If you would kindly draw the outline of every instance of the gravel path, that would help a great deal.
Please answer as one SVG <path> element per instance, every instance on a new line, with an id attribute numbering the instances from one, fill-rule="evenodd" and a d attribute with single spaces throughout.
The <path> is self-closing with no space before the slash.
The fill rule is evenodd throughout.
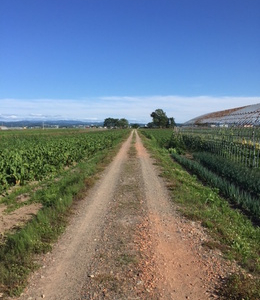
<path id="1" fill-rule="evenodd" d="M 21 296 L 19 300 L 40 299 L 60 300 L 93 299 L 188 299 L 197 300 L 216 299 L 214 288 L 228 271 L 229 267 L 221 257 L 221 253 L 205 249 L 200 245 L 208 238 L 199 223 L 189 221 L 178 215 L 171 201 L 165 184 L 160 176 L 158 168 L 144 147 L 136 131 L 133 131 L 117 155 L 85 198 L 80 202 L 74 215 L 66 231 L 54 247 L 52 252 L 43 256 L 42 261 L 43 267 L 31 276 L 28 287 Z"/>

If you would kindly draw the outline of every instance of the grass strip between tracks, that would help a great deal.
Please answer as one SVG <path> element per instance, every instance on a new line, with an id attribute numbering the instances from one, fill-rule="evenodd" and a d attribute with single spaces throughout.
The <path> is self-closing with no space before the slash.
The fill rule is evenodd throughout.
<path id="1" fill-rule="evenodd" d="M 225 199 L 221 198 L 215 190 L 202 184 L 196 177 L 188 172 L 170 157 L 169 152 L 165 149 L 159 147 L 155 140 L 147 138 L 140 134 L 146 147 L 148 148 L 162 169 L 161 176 L 167 179 L 168 187 L 171 191 L 173 201 L 177 204 L 179 209 L 184 216 L 190 219 L 199 221 L 205 227 L 212 238 L 212 242 L 208 242 L 205 246 L 220 249 L 227 259 L 234 260 L 243 268 L 241 274 L 233 274 L 224 281 L 219 293 L 223 299 L 236 300 L 256 300 L 260 298 L 260 228 L 255 226 L 238 210 L 232 208 Z"/>

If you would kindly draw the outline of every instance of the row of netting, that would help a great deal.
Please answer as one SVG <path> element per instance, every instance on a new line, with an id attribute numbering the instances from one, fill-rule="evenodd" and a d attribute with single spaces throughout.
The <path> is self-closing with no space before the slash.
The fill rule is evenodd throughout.
<path id="1" fill-rule="evenodd" d="M 210 186 L 217 189 L 222 196 L 229 200 L 232 204 L 241 209 L 255 222 L 259 225 L 260 217 L 260 168 L 254 167 L 249 167 L 249 163 L 245 164 L 235 161 L 237 154 L 235 151 L 231 152 L 235 138 L 238 140 L 238 134 L 243 134 L 242 139 L 248 136 L 247 141 L 251 141 L 249 138 L 252 133 L 251 129 L 241 132 L 237 129 L 232 133 L 226 129 L 220 133 L 217 130 L 209 128 L 200 128 L 196 129 L 188 128 L 183 129 L 167 130 L 160 129 L 156 130 L 143 130 L 142 133 L 150 139 L 155 141 L 160 148 L 167 148 L 173 159 Z"/>
<path id="2" fill-rule="evenodd" d="M 207 151 L 212 152 L 241 164 L 247 167 L 260 168 L 260 127 L 252 127 L 248 128 L 244 127 L 210 128 L 190 127 L 182 127 L 176 134 L 180 134 L 186 147 L 194 151 Z"/>

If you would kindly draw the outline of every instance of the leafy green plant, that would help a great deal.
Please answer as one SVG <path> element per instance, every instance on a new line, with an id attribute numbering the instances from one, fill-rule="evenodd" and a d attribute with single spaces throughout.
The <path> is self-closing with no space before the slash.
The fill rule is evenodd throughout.
<path id="1" fill-rule="evenodd" d="M 234 202 L 242 208 L 246 210 L 255 217 L 259 222 L 260 218 L 260 203 L 258 199 L 253 197 L 247 192 L 239 190 L 240 188 L 229 182 L 226 179 L 219 176 L 209 170 L 201 165 L 197 162 L 189 159 L 185 157 L 179 155 L 175 153 L 171 153 L 172 157 L 177 161 L 184 166 L 193 173 L 198 175 L 202 180 L 206 182 L 213 187 L 218 188 L 221 192 L 223 194 Z"/>
<path id="2" fill-rule="evenodd" d="M 193 153 L 193 157 L 202 164 L 209 169 L 220 176 L 225 178 L 229 181 L 240 187 L 240 189 L 245 191 L 249 193 L 257 198 L 260 198 L 260 170 L 256 169 L 251 169 L 240 165 L 235 162 L 226 159 L 220 156 L 205 152 L 201 152 L 197 153 Z"/>
<path id="3" fill-rule="evenodd" d="M 19 295 L 25 285 L 29 273 L 37 267 L 34 261 L 34 254 L 47 252 L 51 249 L 51 245 L 65 228 L 68 214 L 72 204 L 83 196 L 85 191 L 94 181 L 92 176 L 101 169 L 104 164 L 108 164 L 115 153 L 113 149 L 126 137 L 129 131 L 119 131 L 105 132 L 91 136 L 96 140 L 90 145 L 88 137 L 81 133 L 77 132 L 79 136 L 74 137 L 70 142 L 80 142 L 77 147 L 81 146 L 89 152 L 89 145 L 93 147 L 91 156 L 81 160 L 76 166 L 58 173 L 59 177 L 54 180 L 48 177 L 39 184 L 39 188 L 31 187 L 31 191 L 29 185 L 19 188 L 30 194 L 30 202 L 37 202 L 42 204 L 42 209 L 38 211 L 36 216 L 22 228 L 13 232 L 9 232 L 2 240 L 0 246 L 0 292 L 10 296 L 15 295 Z M 15 206 L 15 201 L 18 191 L 18 189 L 2 200 L 10 206 Z M 35 152 L 31 149 L 35 159 L 35 165 L 38 165 L 37 153 L 40 155 L 39 162 L 42 158 L 42 152 Z M 43 140 L 49 138 L 51 142 L 53 137 L 45 134 Z M 59 151 L 63 153 L 67 144 L 65 143 Z M 56 161 L 52 153 L 48 160 Z M 66 135 L 64 130 L 64 135 L 60 135 L 61 141 Z M 31 136 L 32 141 L 37 140 L 36 136 Z M 86 139 L 85 144 L 81 139 Z M 63 162 L 68 162 L 68 157 Z M 47 150 L 43 144 L 43 149 Z"/>
<path id="4" fill-rule="evenodd" d="M 10 187 L 16 185 L 23 185 L 27 182 L 38 180 L 42 180 L 48 177 L 52 177 L 62 170 L 66 167 L 70 166 L 94 155 L 99 151 L 110 148 L 128 132 L 127 130 L 118 130 L 114 131 L 109 131 L 87 132 L 76 131 L 70 132 L 65 131 L 57 136 L 42 134 L 35 135 L 23 134 L 18 139 L 11 135 L 1 139 L 0 148 L 0 193 L 2 193 Z"/>

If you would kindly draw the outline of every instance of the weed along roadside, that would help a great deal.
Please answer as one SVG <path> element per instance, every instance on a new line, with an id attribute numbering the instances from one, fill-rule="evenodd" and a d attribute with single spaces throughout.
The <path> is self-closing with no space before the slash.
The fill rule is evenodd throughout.
<path id="1" fill-rule="evenodd" d="M 71 133 L 62 130 L 56 139 L 53 133 L 34 136 L 26 135 L 19 139 L 19 145 L 16 145 L 16 152 L 25 154 L 23 149 L 27 147 L 27 151 L 37 156 L 42 156 L 42 166 L 49 173 L 37 180 L 34 178 L 20 181 L 21 185 L 11 189 L 6 187 L 0 200 L 2 209 L 3 217 L 1 232 L 0 259 L 0 293 L 1 297 L 20 295 L 27 283 L 28 276 L 39 267 L 37 257 L 50 251 L 53 244 L 63 232 L 73 210 L 74 205 L 82 199 L 90 187 L 94 184 L 96 175 L 109 163 L 123 140 L 130 134 L 128 130 L 113 132 L 99 132 L 92 134 L 75 131 Z M 10 147 L 9 156 L 13 153 L 12 136 L 8 136 L 4 141 L 6 147 Z M 69 155 L 74 151 L 75 144 L 84 149 L 77 158 Z M 48 151 L 60 151 L 59 156 L 54 163 L 53 156 L 45 152 L 39 153 L 40 149 Z M 16 177 L 25 176 L 27 171 L 20 173 L 16 168 Z M 8 218 L 16 221 L 6 228 Z M 33 172 L 40 172 L 42 176 L 40 164 Z M 62 154 L 64 155 L 64 166 L 60 166 Z M 45 147 L 37 148 L 40 142 Z M 10 186 L 13 181 L 7 181 Z M 28 174 L 33 171 L 28 169 Z M 95 138 L 95 144 L 91 143 Z M 4 164 L 8 165 L 8 159 Z M 35 206 L 34 210 L 30 209 Z"/>

